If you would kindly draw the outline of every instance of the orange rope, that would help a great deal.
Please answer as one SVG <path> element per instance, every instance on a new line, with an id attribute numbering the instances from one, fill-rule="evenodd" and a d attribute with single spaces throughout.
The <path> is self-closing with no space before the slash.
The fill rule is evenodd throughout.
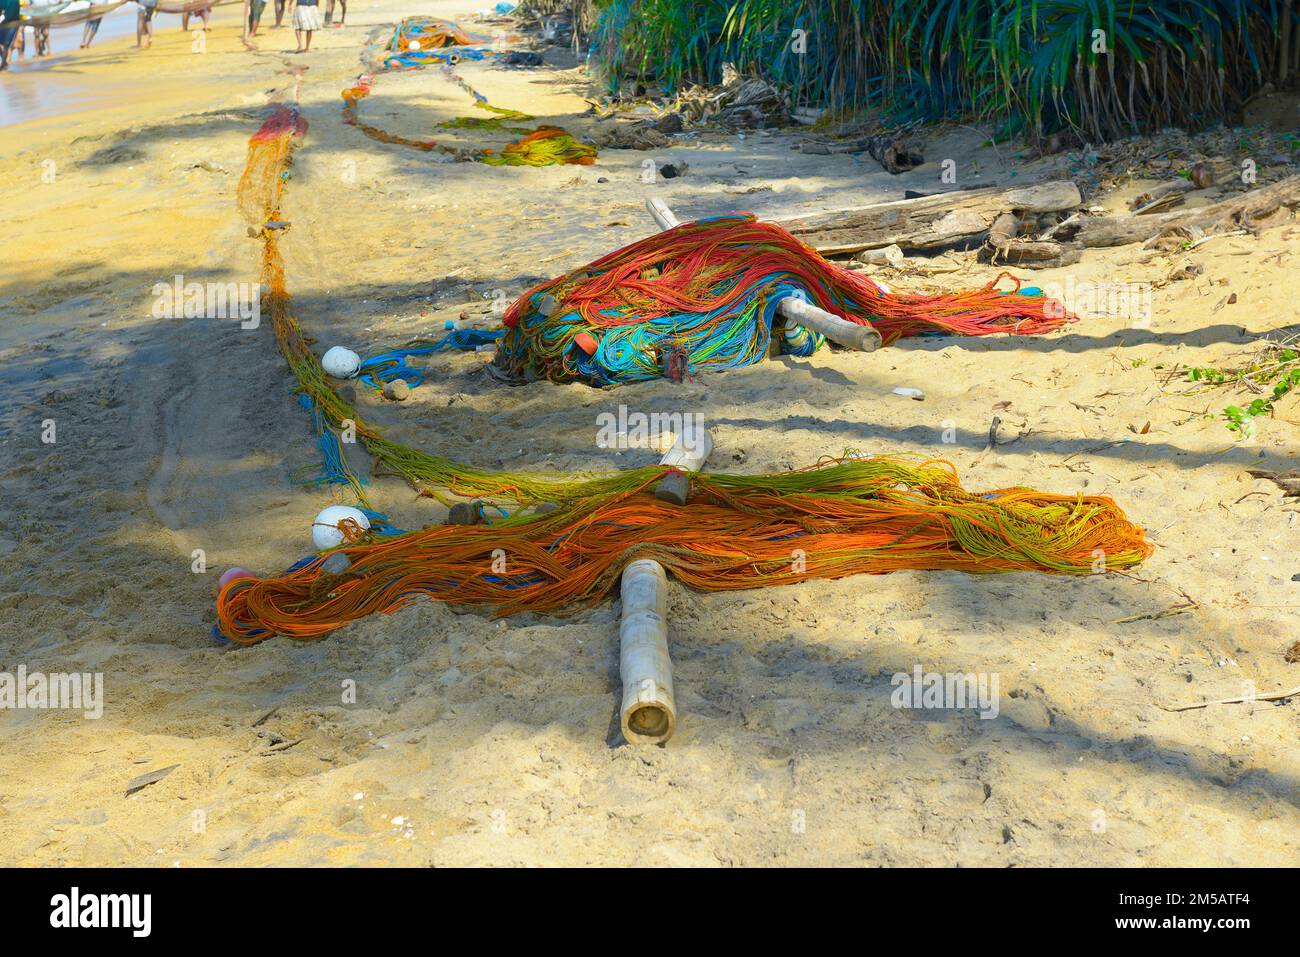
<path id="1" fill-rule="evenodd" d="M 418 599 L 495 608 L 497 614 L 573 611 L 599 601 L 614 588 L 623 568 L 634 559 L 654 558 L 686 585 L 704 591 L 733 590 L 906 569 L 956 569 L 976 573 L 1034 570 L 1077 575 L 1134 565 L 1150 555 L 1152 546 L 1109 497 L 1058 496 L 1019 487 L 980 494 L 963 490 L 950 463 L 878 458 L 869 460 L 840 460 L 780 476 L 697 476 L 687 508 L 661 502 L 646 489 L 662 472 L 631 492 L 592 497 L 562 511 L 535 516 L 517 516 L 491 526 L 435 526 L 396 538 L 362 539 L 341 548 L 352 564 L 342 577 L 322 573 L 323 558 L 278 578 L 240 579 L 227 585 L 217 600 L 221 631 L 237 643 L 251 644 L 276 634 L 309 641 L 375 612 L 391 613 Z"/>

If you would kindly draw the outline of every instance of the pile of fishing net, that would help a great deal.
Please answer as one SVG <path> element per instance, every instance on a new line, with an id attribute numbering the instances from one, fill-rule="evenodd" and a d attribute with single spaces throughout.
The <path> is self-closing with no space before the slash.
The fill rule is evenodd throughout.
<path id="1" fill-rule="evenodd" d="M 530 289 L 509 308 L 503 320 L 508 330 L 500 345 L 495 363 L 507 376 L 608 385 L 660 377 L 750 365 L 765 358 L 778 325 L 777 305 L 782 298 L 796 295 L 846 320 L 875 327 L 887 344 L 900 337 L 930 333 L 971 336 L 999 333 L 1042 334 L 1071 321 L 1059 304 L 1039 294 L 1019 294 L 1019 280 L 1009 294 L 994 288 L 1003 276 L 981 289 L 942 295 L 916 295 L 888 293 L 868 277 L 829 262 L 786 230 L 746 214 L 704 219 L 660 232 Z M 808 356 L 824 344 L 822 337 L 798 326 L 781 331 L 781 352 Z"/>
<path id="2" fill-rule="evenodd" d="M 469 33 L 453 22 L 437 18 L 414 16 L 406 18 L 399 24 L 387 46 L 387 51 L 381 62 L 385 70 L 403 70 L 416 69 L 431 63 L 453 63 L 463 58 L 482 59 L 495 53 L 492 49 L 472 49 L 474 45 L 491 44 L 495 38 Z"/>
<path id="3" fill-rule="evenodd" d="M 217 605 L 224 634 L 238 642 L 253 642 L 273 634 L 311 640 L 373 612 L 392 612 L 416 599 L 495 607 L 497 613 L 575 610 L 606 598 L 627 562 L 655 558 L 686 585 L 703 591 L 732 590 L 905 569 L 956 569 L 973 572 L 1036 570 L 1081 575 L 1094 571 L 1096 550 L 1103 549 L 1110 567 L 1128 567 L 1149 555 L 1150 545 L 1109 498 L 1056 496 L 1027 489 L 1009 489 L 980 494 L 963 491 L 949 465 L 884 459 L 842 461 L 803 472 L 768 477 L 699 476 L 687 509 L 663 503 L 644 490 L 588 499 L 563 512 L 513 518 L 487 526 L 439 526 L 380 542 L 361 540 L 342 549 L 352 564 L 342 577 L 324 574 L 320 558 L 277 579 L 241 580 L 226 586 Z"/>
<path id="4" fill-rule="evenodd" d="M 310 641 L 375 612 L 391 613 L 419 599 L 495 609 L 496 614 L 575 611 L 608 597 L 627 563 L 646 558 L 658 561 L 681 582 L 700 591 L 736 590 L 906 569 L 953 569 L 976 573 L 1035 571 L 1077 575 L 1093 574 L 1098 552 L 1112 569 L 1132 566 L 1151 554 L 1151 545 L 1109 497 L 1060 496 L 1018 487 L 977 494 L 963 490 L 951 464 L 886 458 L 840 460 L 803 471 L 770 476 L 698 475 L 687 508 L 659 501 L 647 488 L 658 474 L 633 491 L 588 498 L 561 512 L 511 517 L 488 526 L 444 525 L 381 540 L 362 537 L 340 549 L 351 562 L 344 574 L 325 572 L 321 556 L 277 578 L 233 580 L 220 593 L 217 610 L 223 635 L 245 645 L 276 635 Z"/>

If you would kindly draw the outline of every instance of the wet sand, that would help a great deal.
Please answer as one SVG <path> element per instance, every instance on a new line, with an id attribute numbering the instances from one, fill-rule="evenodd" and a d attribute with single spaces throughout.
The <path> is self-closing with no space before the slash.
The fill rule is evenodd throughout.
<path id="1" fill-rule="evenodd" d="M 306 646 L 281 639 L 232 651 L 210 638 L 217 575 L 231 564 L 277 572 L 309 552 L 309 520 L 333 495 L 292 485 L 287 474 L 317 457 L 268 326 L 246 331 L 230 320 L 154 320 L 151 287 L 162 280 L 256 282 L 259 250 L 233 207 L 247 142 L 271 104 L 298 96 L 311 126 L 285 194 L 287 280 L 308 335 L 375 355 L 483 303 L 650 233 L 644 198 L 659 194 L 685 218 L 745 209 L 776 217 L 931 190 L 935 166 L 891 178 L 866 158 L 798 154 L 794 134 L 701 135 L 652 156 L 689 162 L 687 177 L 644 186 L 639 151 L 605 151 L 596 166 L 500 170 L 375 143 L 341 122 L 339 91 L 357 75 L 367 37 L 383 38 L 408 8 L 383 0 L 349 9 L 349 28 L 319 33 L 310 56 L 294 57 L 292 31 L 272 31 L 248 54 L 224 11 L 201 57 L 171 28 L 144 54 L 97 47 L 76 58 L 76 83 L 114 92 L 97 110 L 9 125 L 0 144 L 0 176 L 14 185 L 8 238 L 23 251 L 0 280 L 0 670 L 102 671 L 107 700 L 97 721 L 63 710 L 0 714 L 0 861 L 12 865 L 534 864 L 1293 865 L 1300 859 L 1300 742 L 1295 701 L 1170 713 L 1155 705 L 1296 686 L 1300 669 L 1282 658 L 1297 629 L 1296 503 L 1244 469 L 1295 467 L 1295 407 L 1266 422 L 1254 443 L 1237 443 L 1214 417 L 1221 397 L 1180 398 L 1160 386 L 1172 363 L 1221 363 L 1256 333 L 1294 329 L 1296 227 L 1219 241 L 1191 254 L 1206 273 L 1156 289 L 1150 329 L 1102 315 L 1043 339 L 915 340 L 878 353 L 786 358 L 680 385 L 659 381 L 604 392 L 543 382 L 508 390 L 484 376 L 480 355 L 439 355 L 408 403 L 363 402 L 395 439 L 480 467 L 572 470 L 646 464 L 653 455 L 596 448 L 597 414 L 618 408 L 703 412 L 715 435 L 710 470 L 773 473 L 846 450 L 950 458 L 970 489 L 1020 485 L 1114 496 L 1160 547 L 1130 578 L 904 573 L 733 594 L 693 595 L 674 583 L 669 624 L 679 707 L 679 735 L 663 750 L 619 745 L 616 604 L 562 621 L 529 615 L 498 622 L 428 604 L 367 620 Z M 488 98 L 582 133 L 587 82 L 561 50 L 540 71 L 458 68 Z M 406 136 L 440 136 L 435 123 L 471 113 L 466 95 L 430 69 L 381 78 L 363 119 Z M 915 668 L 1000 675 L 1000 716 L 894 709 L 890 676 Z M 1129 247 L 1092 254 L 1070 270 L 1016 271 L 1031 283 L 1164 280 L 1177 262 Z M 1049 170 L 959 129 L 928 144 L 927 156 L 959 156 L 970 183 Z M 403 528 L 438 521 L 445 511 L 391 479 L 374 479 L 371 498 Z M 998 270 L 970 265 L 948 276 L 896 280 L 897 288 L 953 288 L 987 282 Z M 135 775 L 175 765 L 164 780 L 125 797 Z M 995 409 L 1005 445 L 983 452 Z M 1189 613 L 1160 617 L 1187 594 L 1200 604 Z M 921 403 L 890 394 L 899 385 L 926 391 Z M 439 1 L 422 12 L 457 16 L 461 5 Z M 54 445 L 39 441 L 47 419 L 59 427 Z"/>

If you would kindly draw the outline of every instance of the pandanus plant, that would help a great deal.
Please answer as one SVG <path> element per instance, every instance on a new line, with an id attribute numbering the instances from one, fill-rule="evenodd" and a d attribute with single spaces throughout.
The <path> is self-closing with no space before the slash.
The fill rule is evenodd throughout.
<path id="1" fill-rule="evenodd" d="M 797 101 L 844 111 L 875 109 L 904 118 L 965 118 L 995 121 L 1002 129 L 1040 135 L 1069 127 L 1095 141 L 1171 125 L 1193 128 L 1232 118 L 1243 102 L 1267 80 L 1284 81 L 1300 62 L 1300 0 L 782 0 L 595 0 L 599 12 L 592 54 L 613 79 L 634 77 L 670 92 L 689 82 L 717 83 L 726 62 L 790 85 Z"/>

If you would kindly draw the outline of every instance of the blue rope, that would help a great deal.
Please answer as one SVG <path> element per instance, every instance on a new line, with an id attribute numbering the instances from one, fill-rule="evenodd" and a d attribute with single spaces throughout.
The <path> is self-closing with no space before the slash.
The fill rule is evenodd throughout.
<path id="1" fill-rule="evenodd" d="M 376 391 L 382 391 L 383 384 L 400 378 L 412 389 L 423 383 L 424 373 L 405 362 L 409 357 L 429 354 L 450 349 L 466 350 L 494 342 L 504 335 L 505 330 L 494 330 L 461 329 L 452 331 L 434 344 L 415 348 L 394 350 L 368 358 L 360 363 L 358 379 Z"/>

